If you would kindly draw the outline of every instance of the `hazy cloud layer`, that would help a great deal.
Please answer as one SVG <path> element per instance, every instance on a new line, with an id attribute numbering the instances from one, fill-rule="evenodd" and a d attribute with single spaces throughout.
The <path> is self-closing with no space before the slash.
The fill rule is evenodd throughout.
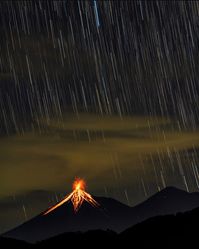
<path id="1" fill-rule="evenodd" d="M 93 192 L 101 190 L 105 187 L 112 187 L 116 181 L 125 182 L 125 185 L 129 185 L 132 180 L 141 169 L 140 164 L 141 155 L 155 154 L 159 151 L 163 152 L 169 150 L 179 150 L 188 148 L 199 144 L 198 132 L 179 132 L 174 128 L 174 125 L 165 120 L 156 118 L 139 117 L 122 119 L 114 117 L 100 117 L 89 115 L 81 115 L 78 120 L 77 117 L 71 116 L 61 123 L 55 122 L 50 123 L 41 133 L 26 133 L 22 136 L 17 136 L 1 139 L 0 144 L 1 181 L 0 196 L 14 195 L 22 191 L 37 189 L 56 190 L 70 189 L 70 184 L 75 177 L 78 176 L 86 178 Z M 130 173 L 130 182 L 126 181 Z"/>
<path id="2" fill-rule="evenodd" d="M 93 194 L 111 196 L 132 205 L 144 199 L 150 194 L 167 185 L 174 185 L 186 188 L 180 174 L 179 159 L 175 159 L 173 170 L 168 159 L 172 154 L 184 150 L 192 149 L 199 145 L 198 132 L 179 131 L 175 123 L 165 119 L 144 117 L 118 117 L 89 115 L 82 114 L 78 116 L 68 115 L 61 121 L 56 120 L 51 122 L 40 121 L 40 131 L 25 133 L 21 136 L 11 136 L 0 140 L 0 214 L 1 231 L 3 231 L 33 216 L 45 209 L 61 197 L 60 193 L 68 193 L 71 188 L 71 184 L 76 176 L 85 178 L 88 184 L 89 191 Z M 188 169 L 186 173 L 189 177 L 189 169 L 190 159 L 188 158 L 184 167 Z M 181 159 L 182 155 L 176 155 Z M 168 162 L 165 166 L 163 161 Z M 42 189 L 41 193 L 38 189 Z"/>

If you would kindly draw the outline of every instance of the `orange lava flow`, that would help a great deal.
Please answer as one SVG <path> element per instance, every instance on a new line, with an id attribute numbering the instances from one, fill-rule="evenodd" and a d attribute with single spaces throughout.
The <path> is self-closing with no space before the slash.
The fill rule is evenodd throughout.
<path id="1" fill-rule="evenodd" d="M 92 205 L 94 207 L 98 207 L 99 205 L 92 197 L 90 194 L 85 191 L 86 184 L 84 180 L 82 179 L 76 179 L 73 184 L 73 190 L 69 195 L 65 196 L 63 200 L 58 203 L 47 210 L 43 215 L 45 215 L 51 212 L 68 201 L 71 200 L 74 208 L 74 212 L 77 212 L 80 208 L 83 202 L 85 201 Z"/>

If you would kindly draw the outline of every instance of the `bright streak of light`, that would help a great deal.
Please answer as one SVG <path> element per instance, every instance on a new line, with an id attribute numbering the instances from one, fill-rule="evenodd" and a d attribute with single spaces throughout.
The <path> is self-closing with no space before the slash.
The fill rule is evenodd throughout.
<path id="1" fill-rule="evenodd" d="M 85 191 L 86 184 L 84 180 L 82 179 L 76 179 L 73 184 L 73 191 L 68 195 L 64 197 L 64 199 L 52 207 L 47 210 L 44 214 L 45 215 L 51 212 L 65 203 L 71 199 L 74 209 L 75 214 L 80 208 L 83 202 L 85 201 L 92 205 L 94 207 L 98 207 L 99 205 L 92 197 L 90 194 Z"/>

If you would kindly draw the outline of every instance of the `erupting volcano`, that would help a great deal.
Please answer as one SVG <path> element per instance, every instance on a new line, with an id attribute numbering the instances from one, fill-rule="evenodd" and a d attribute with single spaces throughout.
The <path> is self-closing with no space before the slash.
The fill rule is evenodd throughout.
<path id="1" fill-rule="evenodd" d="M 44 214 L 45 215 L 51 212 L 66 202 L 70 200 L 72 201 L 74 209 L 74 212 L 77 212 L 80 208 L 84 200 L 86 201 L 94 207 L 98 207 L 99 205 L 92 197 L 90 194 L 85 191 L 86 184 L 84 180 L 79 178 L 75 180 L 73 184 L 73 190 L 69 195 L 65 196 L 63 200 L 58 203 L 47 210 Z"/>

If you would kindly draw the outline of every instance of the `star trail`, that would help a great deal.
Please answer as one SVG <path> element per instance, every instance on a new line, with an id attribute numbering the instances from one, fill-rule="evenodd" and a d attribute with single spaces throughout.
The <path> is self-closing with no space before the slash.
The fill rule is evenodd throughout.
<path id="1" fill-rule="evenodd" d="M 0 204 L 0 224 L 0 232 L 5 230 L 31 217 L 47 205 L 52 205 L 61 197 L 67 182 L 71 182 L 77 174 L 86 179 L 94 194 L 110 196 L 130 205 L 134 205 L 167 186 L 176 186 L 189 191 L 199 191 L 199 159 L 198 154 L 199 138 L 198 134 L 199 110 L 199 1 L 105 1 L 97 0 L 67 1 L 0 1 Z M 42 204 L 35 199 L 35 193 L 42 193 Z M 9 221 L 3 218 L 6 214 L 13 218 Z"/>

